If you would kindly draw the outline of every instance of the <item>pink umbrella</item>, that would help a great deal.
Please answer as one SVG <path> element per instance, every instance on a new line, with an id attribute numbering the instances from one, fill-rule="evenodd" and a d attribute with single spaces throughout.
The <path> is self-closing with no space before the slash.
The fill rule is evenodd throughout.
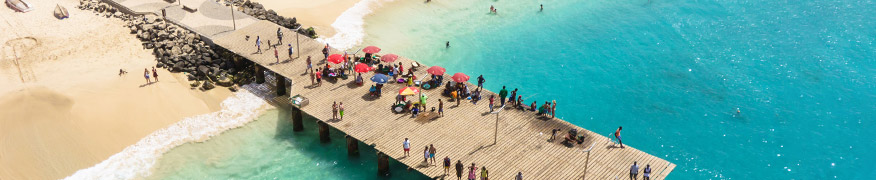
<path id="1" fill-rule="evenodd" d="M 328 61 L 334 63 L 334 64 L 338 64 L 344 61 L 344 59 L 342 55 L 338 54 L 333 54 L 328 57 Z"/>
<path id="2" fill-rule="evenodd" d="M 358 63 L 354 68 L 355 71 L 359 73 L 363 73 L 366 72 L 371 71 L 371 67 L 364 63 Z"/>
<path id="3" fill-rule="evenodd" d="M 383 56 L 380 59 L 383 61 L 388 62 L 392 62 L 398 59 L 398 56 L 394 54 L 387 54 Z"/>
<path id="4" fill-rule="evenodd" d="M 377 53 L 377 52 L 381 51 L 381 49 L 375 46 L 369 46 L 365 48 L 364 47 L 363 52 L 371 54 Z"/>
<path id="5" fill-rule="evenodd" d="M 445 69 L 439 66 L 433 66 L 428 69 L 427 68 L 427 72 L 433 75 L 443 75 L 446 71 Z"/>
<path id="6" fill-rule="evenodd" d="M 464 82 L 469 80 L 470 78 L 469 76 L 462 73 L 455 73 L 451 78 L 456 82 Z"/>

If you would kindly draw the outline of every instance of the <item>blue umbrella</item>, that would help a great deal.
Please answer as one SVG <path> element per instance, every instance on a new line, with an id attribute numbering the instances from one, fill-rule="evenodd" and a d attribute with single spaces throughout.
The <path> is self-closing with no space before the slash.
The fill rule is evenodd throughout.
<path id="1" fill-rule="evenodd" d="M 375 74 L 370 80 L 379 84 L 383 84 L 387 82 L 389 79 L 389 77 L 383 74 Z"/>

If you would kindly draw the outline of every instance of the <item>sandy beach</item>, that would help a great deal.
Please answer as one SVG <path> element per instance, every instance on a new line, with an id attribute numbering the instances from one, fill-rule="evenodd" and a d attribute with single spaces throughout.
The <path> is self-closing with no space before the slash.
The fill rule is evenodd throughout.
<path id="1" fill-rule="evenodd" d="M 206 92 L 191 89 L 182 74 L 172 74 L 163 69 L 158 69 L 160 82 L 147 84 L 143 76 L 143 69 L 154 65 L 155 61 L 150 50 L 143 48 L 140 43 L 118 19 L 98 17 L 89 12 L 76 9 L 77 0 L 29 0 L 37 9 L 27 13 L 17 13 L 8 8 L 0 8 L 0 44 L 0 136 L 0 178 L 5 179 L 56 179 L 65 177 L 80 169 L 91 167 L 155 131 L 168 126 L 184 118 L 218 110 L 220 102 L 231 94 L 226 88 L 219 88 Z M 71 19 L 57 20 L 51 14 L 56 3 L 65 6 L 71 14 Z M 119 75 L 119 69 L 126 69 L 129 74 Z"/>
<path id="2" fill-rule="evenodd" d="M 290 17 L 296 17 L 299 23 L 304 27 L 313 27 L 321 37 L 328 37 L 333 36 L 336 32 L 331 25 L 343 12 L 350 8 L 360 0 L 328 0 L 320 1 L 298 0 L 254 0 L 254 2 L 258 2 L 264 5 L 267 9 L 271 9 L 277 12 L 278 15 Z"/>

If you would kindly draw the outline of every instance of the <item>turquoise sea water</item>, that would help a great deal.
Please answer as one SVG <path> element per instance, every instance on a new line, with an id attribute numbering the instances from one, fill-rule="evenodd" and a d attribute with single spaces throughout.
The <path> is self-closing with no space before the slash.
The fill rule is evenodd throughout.
<path id="1" fill-rule="evenodd" d="M 422 179 L 427 178 L 415 171 L 407 171 L 405 166 L 390 159 L 390 176 L 377 176 L 376 151 L 364 144 L 360 144 L 360 157 L 351 157 L 347 155 L 344 134 L 333 129 L 330 133 L 332 139 L 331 143 L 320 143 L 315 119 L 305 116 L 304 131 L 294 132 L 289 121 L 290 113 L 286 110 L 269 110 L 256 120 L 241 128 L 230 130 L 205 142 L 181 145 L 164 154 L 154 168 L 152 176 L 145 179 L 327 179 L 359 179 L 363 180 L 376 179 Z"/>
<path id="2" fill-rule="evenodd" d="M 876 9 L 876 2 L 844 0 L 774 1 L 654 0 L 545 0 L 541 1 L 485 0 L 434 0 L 430 2 L 398 0 L 379 9 L 366 19 L 366 45 L 377 45 L 387 53 L 394 53 L 448 68 L 448 73 L 463 72 L 475 77 L 482 73 L 487 79 L 486 88 L 496 91 L 503 85 L 519 89 L 528 102 L 558 100 L 558 117 L 606 136 L 619 126 L 624 126 L 624 143 L 678 164 L 668 179 L 869 179 L 876 176 L 876 137 L 876 64 Z M 246 126 L 226 132 L 205 142 L 179 146 L 162 156 L 150 179 L 377 179 L 374 150 L 360 144 L 362 157 L 349 158 L 346 154 L 341 133 L 333 130 L 333 143 L 319 144 L 315 122 L 305 120 L 306 131 L 292 132 L 288 123 L 288 112 L 273 109 Z M 406 171 L 399 163 L 392 162 L 392 175 L 387 179 L 424 179 L 419 173 Z M 498 8 L 499 15 L 487 14 L 490 4 Z M 545 4 L 544 12 L 538 12 L 538 4 Z M 445 41 L 451 41 L 451 48 L 444 49 Z"/>
<path id="3" fill-rule="evenodd" d="M 497 92 L 503 85 L 520 90 L 527 102 L 558 100 L 558 117 L 607 136 L 619 126 L 624 126 L 624 143 L 678 164 L 668 179 L 870 179 L 876 176 L 876 124 L 876 44 L 876 2 L 869 0 L 748 1 L 744 0 L 618 0 L 543 0 L 539 1 L 487 0 L 435 0 L 429 4 L 418 1 L 399 1 L 367 18 L 365 45 L 377 45 L 387 53 L 395 53 L 435 65 L 446 67 L 449 73 L 464 72 L 473 78 L 483 73 L 487 80 L 485 87 Z M 487 14 L 491 4 L 498 8 L 498 15 Z M 538 4 L 544 4 L 546 10 L 539 12 Z M 445 49 L 445 41 L 451 41 L 451 48 Z"/>

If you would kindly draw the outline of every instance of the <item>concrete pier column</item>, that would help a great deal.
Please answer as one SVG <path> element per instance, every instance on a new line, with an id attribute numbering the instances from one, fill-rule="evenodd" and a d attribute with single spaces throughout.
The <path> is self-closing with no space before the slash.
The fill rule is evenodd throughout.
<path id="1" fill-rule="evenodd" d="M 354 138 L 351 136 L 347 135 L 346 137 L 346 141 L 348 154 L 350 156 L 357 156 L 359 155 L 358 144 L 359 144 L 358 140 Z"/>
<path id="2" fill-rule="evenodd" d="M 378 175 L 387 176 L 389 175 L 388 158 L 389 157 L 385 154 L 381 152 L 378 152 L 377 155 L 378 171 Z"/>
<path id="3" fill-rule="evenodd" d="M 276 88 L 277 96 L 281 96 L 286 95 L 286 78 L 277 73 L 275 73 L 276 81 L 277 79 Z"/>
<path id="4" fill-rule="evenodd" d="M 317 120 L 317 123 L 319 127 L 319 131 L 320 141 L 323 142 L 330 142 L 329 130 L 329 126 L 324 122 L 319 120 Z"/>
<path id="5" fill-rule="evenodd" d="M 293 107 L 292 110 L 292 121 L 293 131 L 302 131 L 303 129 L 303 111 L 296 107 Z"/>
<path id="6" fill-rule="evenodd" d="M 265 78 L 264 73 L 265 68 L 260 65 L 255 64 L 255 72 L 256 82 L 257 84 L 261 84 L 265 82 Z"/>

